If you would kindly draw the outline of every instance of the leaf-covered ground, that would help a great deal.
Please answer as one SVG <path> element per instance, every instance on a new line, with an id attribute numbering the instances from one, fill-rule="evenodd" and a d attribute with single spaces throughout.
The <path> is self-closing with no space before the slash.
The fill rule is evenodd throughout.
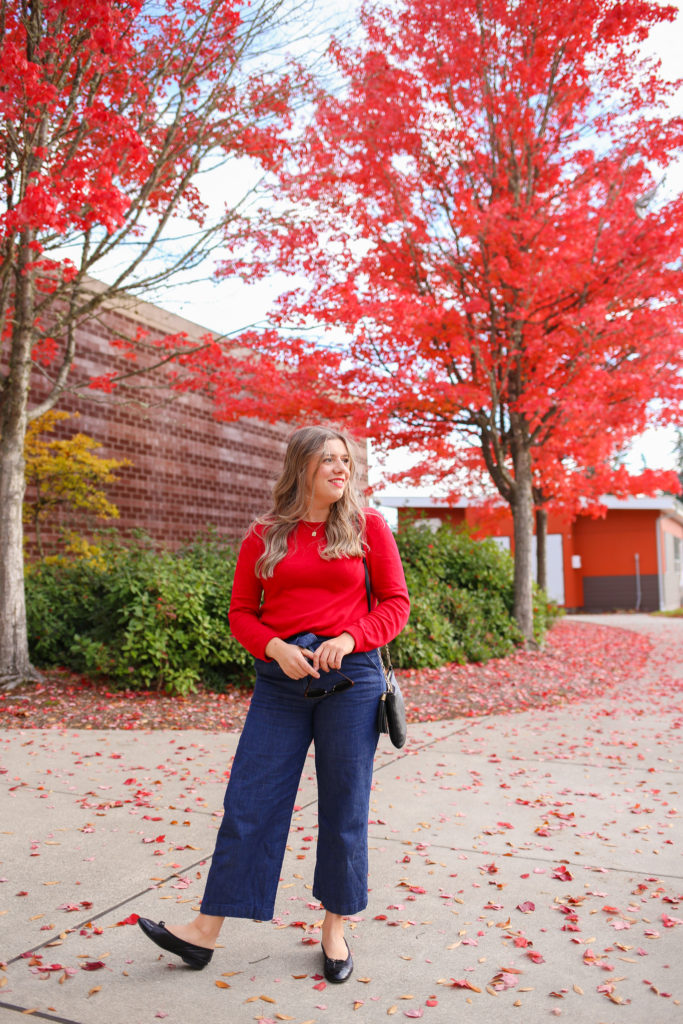
<path id="1" fill-rule="evenodd" d="M 6 696 L 4 703 L 27 713 L 3 719 L 21 727 L 0 732 L 0 770 L 7 803 L 0 881 L 8 925 L 0 970 L 0 1008 L 91 1024 L 206 1021 L 376 1024 L 386 1018 L 489 1024 L 490 1020 L 537 1022 L 555 1017 L 597 1024 L 670 1024 L 681 1019 L 683 1000 L 680 954 L 683 917 L 680 790 L 683 717 L 683 625 L 642 616 L 621 619 L 624 629 L 567 619 L 555 627 L 547 648 L 494 663 L 401 675 L 415 724 L 401 753 L 384 741 L 377 754 L 370 808 L 371 891 L 369 907 L 347 920 L 356 971 L 347 986 L 329 986 L 321 975 L 321 905 L 311 896 L 319 824 L 313 754 L 306 760 L 287 844 L 275 916 L 269 924 L 233 918 L 209 967 L 198 980 L 140 936 L 137 914 L 179 922 L 198 906 L 221 813 L 219 808 L 246 696 L 200 696 L 184 702 L 100 691 L 61 675 L 60 688 L 38 694 L 52 727 L 39 732 L 26 693 Z M 234 718 L 233 735 L 147 732 L 144 726 L 194 724 L 215 728 L 215 712 Z M 70 685 L 69 714 L 86 714 L 91 733 L 61 729 Z M 97 726 L 127 721 L 130 731 L 101 733 Z M 468 721 L 431 721 L 461 715 Z M 501 709 L 528 713 L 486 714 Z"/>
<path id="2" fill-rule="evenodd" d="M 638 673 L 652 647 L 648 637 L 624 629 L 564 619 L 552 627 L 543 650 L 522 652 L 483 664 L 449 665 L 436 669 L 398 671 L 397 675 L 405 697 L 409 721 L 423 722 L 553 706 L 598 696 Z M 239 731 L 242 727 L 250 699 L 250 690 L 235 688 L 226 693 L 201 692 L 182 698 L 155 692 L 116 691 L 64 670 L 49 670 L 40 685 L 23 687 L 0 695 L 0 723 L 3 727 L 38 728 L 197 729 Z"/>

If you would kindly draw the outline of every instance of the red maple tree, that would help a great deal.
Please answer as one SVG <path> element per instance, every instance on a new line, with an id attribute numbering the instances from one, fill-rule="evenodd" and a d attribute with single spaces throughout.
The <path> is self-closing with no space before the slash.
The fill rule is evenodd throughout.
<path id="1" fill-rule="evenodd" d="M 459 470 L 487 476 L 510 508 L 514 519 L 516 620 L 527 637 L 532 637 L 532 543 L 534 503 L 575 511 L 611 489 L 621 493 L 671 483 L 667 475 L 632 478 L 612 465 L 615 452 L 648 424 L 673 419 L 681 398 L 681 235 L 683 200 L 656 187 L 666 166 L 682 151 L 683 122 L 667 110 L 675 86 L 662 81 L 656 62 L 638 57 L 638 47 L 653 26 L 673 19 L 676 8 L 645 0 L 427 0 L 419 4 L 405 2 L 361 13 L 364 41 L 356 48 L 331 51 L 345 87 L 319 96 L 313 122 L 291 151 L 279 181 L 292 202 L 291 213 L 250 228 L 253 260 L 229 264 L 229 270 L 264 267 L 276 252 L 281 265 L 304 272 L 313 287 L 283 296 L 279 314 L 290 323 L 344 328 L 348 342 L 332 350 L 324 338 L 295 344 L 273 334 L 260 341 L 264 358 L 289 365 L 292 392 L 307 411 L 344 394 L 334 414 L 369 433 L 383 449 L 403 447 L 418 458 L 409 479 L 458 487 Z M 250 411 L 268 416 L 268 380 L 252 392 Z"/>
<path id="2" fill-rule="evenodd" d="M 284 0 L 204 0 L 0 0 L 0 126 L 2 174 L 0 223 L 0 684 L 11 685 L 32 675 L 26 639 L 22 547 L 23 449 L 27 423 L 53 407 L 67 388 L 77 346 L 78 327 L 126 294 L 147 292 L 180 273 L 196 268 L 223 239 L 225 226 L 242 197 L 226 186 L 226 207 L 217 213 L 203 202 L 196 176 L 213 167 L 230 176 L 229 159 L 257 158 L 267 168 L 277 162 L 278 135 L 289 118 L 293 82 L 269 46 L 283 47 L 278 29 L 287 9 Z M 175 337 L 148 343 L 146 369 L 188 350 L 187 339 Z M 93 385 L 110 391 L 117 382 L 106 371 Z M 90 277 L 99 271 L 109 278 L 106 285 Z M 126 343 L 139 348 L 145 341 L 139 336 Z"/>

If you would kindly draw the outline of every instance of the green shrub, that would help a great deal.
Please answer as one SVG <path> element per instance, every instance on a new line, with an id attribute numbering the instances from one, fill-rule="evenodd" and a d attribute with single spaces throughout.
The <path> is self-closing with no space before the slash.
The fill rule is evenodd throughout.
<path id="1" fill-rule="evenodd" d="M 229 632 L 228 613 L 236 556 L 232 547 L 211 534 L 178 552 L 156 551 L 144 536 L 125 546 L 111 532 L 96 550 L 96 556 L 32 565 L 26 579 L 29 638 L 32 658 L 38 666 L 63 665 L 91 676 L 105 678 L 111 687 L 164 689 L 169 693 L 186 694 L 202 684 L 219 690 L 235 682 L 252 685 L 251 658 Z M 469 535 L 443 527 L 435 533 L 412 526 L 397 536 L 413 608 L 408 626 L 392 644 L 392 658 L 397 667 L 435 667 L 448 662 L 484 661 L 510 653 L 523 639 L 513 619 L 513 562 L 492 540 L 474 541 Z M 537 589 L 534 596 L 535 634 L 539 642 L 557 611 Z"/>
<path id="2" fill-rule="evenodd" d="M 476 541 L 466 532 L 456 532 L 445 525 L 435 532 L 413 524 L 396 535 L 411 599 L 411 616 L 407 627 L 391 646 L 392 658 L 398 667 L 432 667 L 448 662 L 483 661 L 510 654 L 524 639 L 512 617 L 514 599 L 514 568 L 512 558 L 491 539 Z M 534 628 L 536 640 L 540 642 L 557 611 L 556 607 L 549 605 L 542 591 L 535 587 L 534 600 Z"/>
<path id="3" fill-rule="evenodd" d="M 201 681 L 217 689 L 244 677 L 252 660 L 228 630 L 228 609 L 236 555 L 231 547 L 212 536 L 178 552 L 156 552 L 142 539 L 127 547 L 113 539 L 106 542 L 96 565 L 86 560 L 34 567 L 27 577 L 27 607 L 31 655 L 38 665 L 63 664 L 90 675 L 106 677 L 110 684 L 124 688 L 155 688 L 181 694 L 192 692 Z"/>

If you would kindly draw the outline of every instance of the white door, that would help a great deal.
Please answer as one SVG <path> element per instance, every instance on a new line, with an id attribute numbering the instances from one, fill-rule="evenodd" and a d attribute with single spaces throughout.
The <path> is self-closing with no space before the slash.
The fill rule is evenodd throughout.
<path id="1" fill-rule="evenodd" d="M 547 593 L 550 598 L 562 606 L 565 600 L 564 581 L 563 548 L 561 534 L 548 534 L 547 539 L 546 551 L 547 565 Z M 534 579 L 537 579 L 536 566 L 536 537 L 534 534 L 532 548 L 533 570 Z"/>

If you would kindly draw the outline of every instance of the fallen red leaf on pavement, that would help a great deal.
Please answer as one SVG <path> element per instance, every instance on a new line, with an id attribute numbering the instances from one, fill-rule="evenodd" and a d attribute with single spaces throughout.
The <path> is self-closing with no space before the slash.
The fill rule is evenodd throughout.
<path id="1" fill-rule="evenodd" d="M 139 919 L 139 915 L 132 913 L 129 917 L 120 921 L 115 924 L 115 927 L 118 927 L 126 925 L 133 925 L 137 923 Z"/>

